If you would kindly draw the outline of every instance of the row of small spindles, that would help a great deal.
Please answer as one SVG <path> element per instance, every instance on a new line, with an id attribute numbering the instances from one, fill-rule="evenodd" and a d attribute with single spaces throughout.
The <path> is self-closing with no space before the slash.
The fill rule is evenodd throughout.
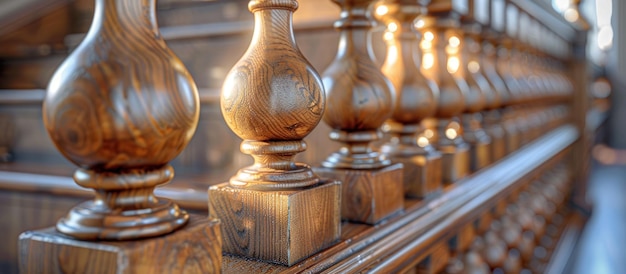
<path id="1" fill-rule="evenodd" d="M 543 273 L 566 222 L 568 210 L 564 205 L 565 195 L 569 190 L 571 179 L 569 170 L 562 164 L 543 174 L 502 202 L 499 207 L 494 208 L 488 217 L 480 217 L 484 219 L 474 223 L 476 235 L 469 248 L 453 255 L 442 273 Z"/>
<path id="2" fill-rule="evenodd" d="M 293 33 L 292 16 L 299 6 L 296 0 L 253 0 L 247 6 L 255 17 L 255 28 L 250 47 L 225 78 L 221 98 L 222 115 L 233 132 L 242 139 L 241 151 L 254 157 L 255 164 L 241 169 L 227 183 L 209 182 L 209 217 L 220 219 L 225 252 L 288 265 L 293 265 L 340 240 L 341 219 L 373 225 L 404 210 L 403 196 L 421 198 L 438 193 L 443 184 L 451 184 L 492 163 L 567 121 L 566 98 L 571 95 L 571 85 L 559 61 L 543 52 L 542 42 L 515 35 L 530 31 L 518 22 L 519 32 L 506 33 L 471 17 L 475 14 L 437 9 L 443 1 L 373 0 L 332 0 L 343 10 L 335 25 L 341 35 L 336 58 L 320 77 L 297 48 Z M 162 39 L 155 21 L 155 0 L 96 0 L 96 15 L 88 36 L 55 73 L 44 104 L 44 122 L 53 142 L 66 157 L 80 167 L 73 176 L 79 185 L 97 190 L 96 199 L 73 209 L 68 216 L 57 223 L 58 231 L 82 240 L 127 240 L 164 235 L 183 228 L 191 217 L 174 203 L 153 197 L 153 189 L 172 180 L 174 169 L 168 164 L 189 142 L 197 125 L 200 105 L 194 80 Z M 308 148 L 303 139 L 323 120 L 332 130 L 329 137 L 343 147 L 329 156 L 318 168 L 295 162 L 295 156 Z M 382 69 L 376 65 L 371 49 L 375 16 L 386 24 L 387 59 Z M 380 139 L 381 127 L 395 137 L 380 150 L 371 144 Z M 539 196 L 530 189 L 520 196 L 520 210 Z M 497 239 L 498 230 L 484 236 L 487 243 Z M 503 227 L 516 223 L 501 216 Z"/>

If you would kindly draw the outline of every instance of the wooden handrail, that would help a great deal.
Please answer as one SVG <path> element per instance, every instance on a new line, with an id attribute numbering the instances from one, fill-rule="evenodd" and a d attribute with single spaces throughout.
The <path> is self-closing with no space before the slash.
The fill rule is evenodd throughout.
<path id="1" fill-rule="evenodd" d="M 30 192 L 41 192 L 60 195 L 89 198 L 93 196 L 93 192 L 89 189 L 83 188 L 76 185 L 71 177 L 65 176 L 29 173 L 21 171 L 10 171 L 10 164 L 7 163 L 8 169 L 0 170 L 0 190 L 4 190 Z M 207 211 L 207 200 L 206 189 L 193 186 L 183 187 L 185 186 L 166 186 L 155 189 L 156 196 L 167 198 L 175 201 L 184 208 L 202 211 Z"/>
<path id="2" fill-rule="evenodd" d="M 45 89 L 0 89 L 0 105 L 41 105 L 45 97 L 46 91 Z M 205 89 L 199 89 L 199 98 L 201 104 L 214 103 L 219 102 L 220 89 L 213 88 L 215 89 L 207 88 Z"/>
<path id="3" fill-rule="evenodd" d="M 269 272 L 294 273 L 350 273 L 366 270 L 377 273 L 391 273 L 401 270 L 401 262 L 408 259 L 415 260 L 425 257 L 428 247 L 454 231 L 451 227 L 467 223 L 476 218 L 517 186 L 521 179 L 540 171 L 542 166 L 558 155 L 577 140 L 579 133 L 573 125 L 565 125 L 554 130 L 500 161 L 462 180 L 446 189 L 442 195 L 429 200 L 408 200 L 405 213 L 392 218 L 385 223 L 374 226 L 350 223 L 344 224 L 341 242 L 317 255 L 291 267 L 254 262 L 236 257 L 225 256 L 223 265 L 225 274 L 234 269 L 255 271 L 263 268 Z"/>

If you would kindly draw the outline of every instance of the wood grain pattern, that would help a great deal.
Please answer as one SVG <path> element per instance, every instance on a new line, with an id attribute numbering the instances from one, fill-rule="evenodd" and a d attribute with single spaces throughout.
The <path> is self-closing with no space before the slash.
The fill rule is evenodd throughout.
<path id="1" fill-rule="evenodd" d="M 241 147 L 243 153 L 253 155 L 256 164 L 241 170 L 230 182 L 233 186 L 269 190 L 285 189 L 311 186 L 319 183 L 319 178 L 313 174 L 307 165 L 295 163 L 293 158 L 298 153 L 306 150 L 306 144 L 302 139 L 309 134 L 320 121 L 325 108 L 325 101 L 322 83 L 318 74 L 297 48 L 293 34 L 292 20 L 293 12 L 298 8 L 298 2 L 294 0 L 261 0 L 249 2 L 248 7 L 255 17 L 255 29 L 250 47 L 226 77 L 222 90 L 221 99 L 222 112 L 229 127 L 244 140 Z"/>
<path id="2" fill-rule="evenodd" d="M 57 228 L 64 233 L 83 239 L 130 239 L 160 235 L 173 231 L 187 222 L 189 216 L 170 201 L 158 201 L 152 193 L 155 186 L 169 182 L 173 176 L 173 170 L 168 164 L 186 145 L 195 131 L 199 113 L 197 90 L 193 81 L 182 63 L 167 47 L 159 33 L 156 23 L 154 0 L 118 0 L 112 1 L 98 0 L 92 25 L 86 38 L 56 71 L 49 84 L 43 108 L 44 123 L 53 142 L 65 157 L 80 167 L 73 177 L 80 186 L 96 189 L 96 199 L 74 208 L 66 218 L 59 221 Z"/>
<path id="3" fill-rule="evenodd" d="M 394 100 L 394 88 L 390 81 L 386 78 L 375 63 L 372 50 L 371 29 L 374 23 L 371 13 L 371 6 L 377 1 L 371 0 L 333 0 L 342 10 L 340 19 L 334 23 L 340 32 L 339 46 L 335 60 L 331 63 L 323 74 L 323 78 L 328 106 L 323 118 L 326 124 L 333 129 L 330 138 L 341 143 L 342 148 L 328 157 L 322 164 L 324 167 L 335 168 L 370 169 L 384 167 L 390 165 L 391 161 L 369 145 L 380 138 L 378 131 L 379 127 L 392 115 Z"/>
<path id="4" fill-rule="evenodd" d="M 420 124 L 424 118 L 431 117 L 435 114 L 439 90 L 433 81 L 424 77 L 417 65 L 421 63 L 420 56 L 418 34 L 414 28 L 414 22 L 422 9 L 416 1 L 388 1 L 384 3 L 387 13 L 377 13 L 377 17 L 388 25 L 384 37 L 387 47 L 387 54 L 382 70 L 394 86 L 396 102 L 392 116 L 382 129 L 392 135 L 388 143 L 381 147 L 381 151 L 387 155 L 395 162 L 401 162 L 404 166 L 404 176 L 405 195 L 412 197 L 425 197 L 441 188 L 441 156 L 428 141 L 428 139 L 420 136 L 425 130 Z"/>
<path id="5" fill-rule="evenodd" d="M 24 232 L 19 239 L 20 253 L 19 263 L 21 273 L 220 273 L 222 257 L 220 227 L 220 222 L 215 220 L 209 220 L 205 217 L 193 216 L 186 227 L 175 232 L 161 237 L 141 240 L 113 242 L 102 241 L 96 242 L 88 242 L 80 241 L 59 233 L 52 228 Z"/>
<path id="6" fill-rule="evenodd" d="M 224 252 L 290 266 L 328 247 L 336 242 L 341 235 L 340 222 L 341 183 L 337 181 L 326 181 L 321 184 L 309 188 L 287 191 L 262 191 L 251 189 L 233 187 L 226 183 L 209 188 L 209 213 L 212 218 L 219 218 L 223 223 L 222 232 L 224 236 Z"/>
<path id="7" fill-rule="evenodd" d="M 321 120 L 325 105 L 322 82 L 317 73 L 300 52 L 296 45 L 293 33 L 292 17 L 299 4 L 294 0 L 249 0 L 248 8 L 255 16 L 255 29 L 250 47 L 227 76 L 222 89 L 221 100 L 222 113 L 229 127 L 244 140 L 241 146 L 241 152 L 254 156 L 254 165 L 241 169 L 227 184 L 221 184 L 209 188 L 209 215 L 223 220 L 224 250 L 229 253 L 290 266 L 333 244 L 340 238 L 340 225 L 341 183 L 337 181 L 322 181 L 307 165 L 294 162 L 294 155 L 307 149 L 303 140 Z"/>
<path id="8" fill-rule="evenodd" d="M 440 14 L 436 16 L 430 14 L 419 16 L 416 25 L 422 34 L 421 48 L 424 53 L 422 64 L 422 72 L 438 86 L 440 92 L 438 100 L 436 116 L 437 120 L 436 146 L 442 153 L 442 175 L 444 183 L 450 183 L 461 178 L 467 174 L 470 162 L 465 151 L 470 148 L 463 138 L 463 126 L 457 118 L 467 107 L 466 97 L 471 100 L 470 87 L 466 81 L 461 58 L 462 38 L 458 20 L 448 14 Z M 428 5 L 438 5 L 434 1 Z"/>
<path id="9" fill-rule="evenodd" d="M 376 224 L 394 214 L 402 211 L 404 206 L 403 199 L 404 194 L 403 179 L 403 165 L 398 163 L 384 168 L 371 170 L 345 169 L 338 169 L 322 167 L 315 168 L 316 173 L 325 178 L 331 178 L 342 182 L 341 214 L 342 218 L 350 221 L 372 224 Z"/>

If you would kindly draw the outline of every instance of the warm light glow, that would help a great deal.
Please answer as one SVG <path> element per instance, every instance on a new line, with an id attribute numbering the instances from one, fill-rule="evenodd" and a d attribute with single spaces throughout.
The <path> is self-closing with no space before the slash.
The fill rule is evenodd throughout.
<path id="1" fill-rule="evenodd" d="M 392 32 L 396 32 L 398 28 L 397 24 L 395 22 L 391 22 L 387 27 L 388 31 Z"/>
<path id="2" fill-rule="evenodd" d="M 431 41 L 427 41 L 425 40 L 421 42 L 420 45 L 423 50 L 428 50 L 432 48 L 432 43 Z"/>
<path id="3" fill-rule="evenodd" d="M 598 46 L 601 50 L 607 50 L 611 48 L 612 47 L 613 37 L 614 35 L 613 30 L 611 26 L 604 26 L 599 29 L 597 36 L 597 40 Z"/>
<path id="4" fill-rule="evenodd" d="M 424 137 L 425 136 L 420 136 L 417 140 L 417 142 L 418 146 L 423 147 L 425 147 L 429 145 L 429 143 L 428 138 Z"/>
<path id="5" fill-rule="evenodd" d="M 448 128 L 447 130 L 446 128 L 445 134 L 448 139 L 452 140 L 456 138 L 457 136 L 458 135 L 456 130 L 452 128 Z"/>
<path id="6" fill-rule="evenodd" d="M 416 29 L 417 27 L 418 29 L 423 27 L 425 24 L 425 22 L 421 19 L 419 20 L 417 20 L 414 25 Z"/>
<path id="7" fill-rule="evenodd" d="M 375 12 L 376 12 L 377 15 L 380 16 L 386 15 L 388 12 L 389 11 L 387 6 L 383 5 L 381 5 L 377 7 Z"/>
<path id="8" fill-rule="evenodd" d="M 434 65 L 434 57 L 433 53 L 425 53 L 423 57 L 422 64 L 423 68 L 429 70 L 427 69 L 431 69 Z"/>
<path id="9" fill-rule="evenodd" d="M 578 11 L 574 8 L 570 7 L 564 11 L 563 15 L 566 20 L 573 23 L 574 22 L 575 22 L 579 19 L 579 15 Z"/>
<path id="10" fill-rule="evenodd" d="M 432 32 L 428 31 L 427 30 L 424 34 L 424 40 L 427 41 L 433 41 L 434 39 L 434 34 Z"/>
<path id="11" fill-rule="evenodd" d="M 480 66 L 478 62 L 474 61 L 470 61 L 468 64 L 468 70 L 472 73 L 476 73 L 480 70 Z"/>
<path id="12" fill-rule="evenodd" d="M 460 44 L 460 39 L 457 37 L 455 36 L 451 36 L 453 37 L 450 37 L 448 41 L 450 46 L 453 47 L 458 47 Z"/>
<path id="13" fill-rule="evenodd" d="M 456 73 L 458 70 L 460 65 L 460 61 L 458 57 L 454 56 L 452 56 L 448 58 L 447 67 L 448 72 L 452 74 Z"/>
<path id="14" fill-rule="evenodd" d="M 397 46 L 393 45 L 388 46 L 386 62 L 389 64 L 394 64 L 397 62 L 398 58 L 398 51 Z"/>
<path id="15" fill-rule="evenodd" d="M 383 36 L 383 39 L 388 41 L 389 40 L 393 40 L 394 36 L 393 33 L 389 32 L 385 32 Z"/>
<path id="16" fill-rule="evenodd" d="M 424 132 L 424 136 L 429 139 L 434 137 L 434 132 L 430 129 L 426 129 Z"/>

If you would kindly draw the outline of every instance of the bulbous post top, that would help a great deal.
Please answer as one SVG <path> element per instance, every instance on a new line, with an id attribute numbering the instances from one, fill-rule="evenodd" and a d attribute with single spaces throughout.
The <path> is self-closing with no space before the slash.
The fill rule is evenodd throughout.
<path id="1" fill-rule="evenodd" d="M 156 24 L 154 0 L 129 0 L 97 1 L 93 22 L 86 38 L 56 71 L 50 82 L 43 107 L 44 124 L 53 142 L 65 157 L 80 167 L 73 178 L 80 185 L 95 189 L 96 199 L 74 208 L 66 218 L 59 221 L 56 228 L 63 233 L 82 239 L 103 239 L 108 240 L 131 239 L 161 235 L 172 231 L 187 223 L 188 215 L 171 202 L 157 200 L 152 193 L 155 186 L 170 182 L 174 170 L 167 164 L 182 151 L 194 133 L 199 118 L 199 103 L 196 85 L 183 64 L 169 49 L 159 34 Z"/>
<path id="2" fill-rule="evenodd" d="M 415 28 L 415 19 L 421 14 L 425 14 L 425 9 L 415 1 L 388 1 L 377 5 L 374 13 L 379 20 L 385 23 L 387 27 L 384 37 L 387 47 L 387 55 L 382 68 L 383 73 L 389 78 L 395 88 L 395 107 L 391 118 L 383 128 L 394 136 L 392 142 L 397 143 L 396 147 L 406 150 L 410 147 L 422 148 L 424 142 L 419 146 L 416 134 L 424 129 L 419 125 L 422 120 L 435 114 L 439 92 L 438 88 L 432 81 L 425 78 L 419 69 L 421 53 L 419 49 L 418 33 Z"/>
<path id="3" fill-rule="evenodd" d="M 342 143 L 343 148 L 329 157 L 322 165 L 333 168 L 358 168 L 362 169 L 377 168 L 389 165 L 389 161 L 378 152 L 371 150 L 369 143 L 379 139 L 378 129 L 391 115 L 393 110 L 394 90 L 393 85 L 382 73 L 375 63 L 371 43 L 371 35 L 370 30 L 373 24 L 371 16 L 371 8 L 376 1 L 372 0 L 338 0 L 334 2 L 342 7 L 341 18 L 335 25 L 340 31 L 340 40 L 337 56 L 324 73 L 323 79 L 326 90 L 327 106 L 323 119 L 333 130 L 330 137 Z"/>
<path id="4" fill-rule="evenodd" d="M 310 133 L 320 121 L 325 107 L 324 93 L 321 78 L 297 48 L 293 34 L 292 15 L 297 6 L 297 1 L 277 0 L 249 1 L 249 7 L 255 17 L 255 29 L 250 47 L 228 74 L 224 83 L 221 96 L 221 109 L 227 124 L 243 140 L 242 152 L 253 155 L 255 162 L 253 166 L 242 169 L 230 182 L 232 186 L 261 189 L 281 189 L 301 187 L 316 184 L 319 180 L 306 165 L 294 163 L 293 159 L 296 154 L 306 149 L 306 144 L 301 140 Z"/>
<path id="5" fill-rule="evenodd" d="M 465 95 L 469 92 L 469 88 L 463 77 L 461 65 L 460 52 L 462 41 L 462 37 L 459 28 L 458 19 L 447 17 L 438 17 L 426 15 L 427 16 L 419 16 L 415 24 L 417 29 L 422 33 L 422 39 L 420 43 L 420 47 L 424 53 L 422 63 L 422 71 L 426 77 L 435 82 L 439 90 L 439 94 L 436 113 L 436 117 L 447 119 L 460 115 L 465 110 Z"/>

